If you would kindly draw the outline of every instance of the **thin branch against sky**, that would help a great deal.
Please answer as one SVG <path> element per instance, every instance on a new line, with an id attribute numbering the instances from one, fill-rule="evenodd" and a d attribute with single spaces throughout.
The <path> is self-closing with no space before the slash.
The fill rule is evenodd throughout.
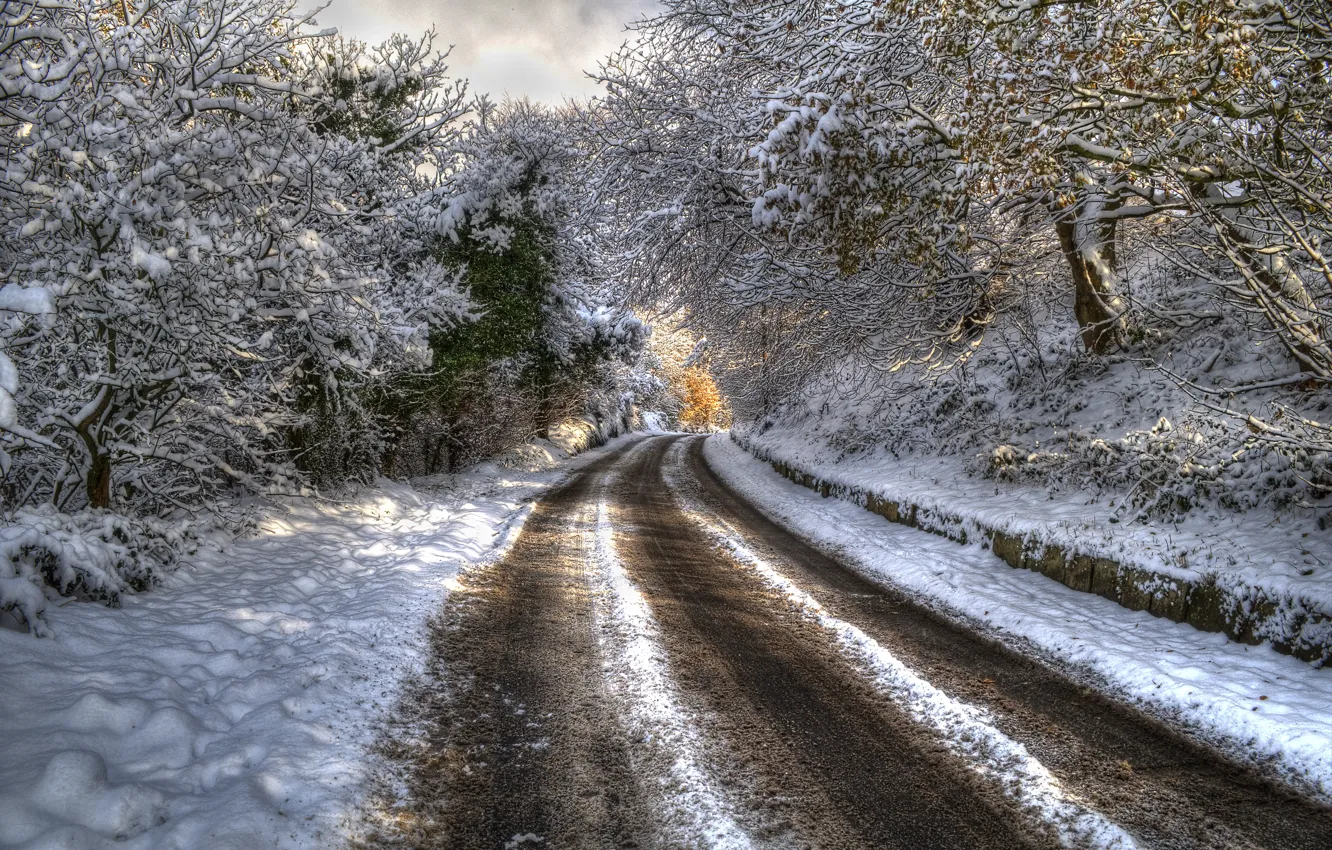
<path id="1" fill-rule="evenodd" d="M 337 27 L 343 35 L 374 43 L 397 31 L 417 35 L 432 26 L 438 28 L 440 46 L 455 45 L 451 64 L 456 74 L 469 79 L 475 92 L 489 92 L 496 100 L 505 94 L 553 103 L 565 97 L 585 97 L 597 93 L 597 87 L 584 75 L 626 38 L 625 25 L 657 9 L 657 0 L 335 0 L 316 18 L 321 25 Z M 306 0 L 307 9 L 319 5 L 315 0 Z"/>

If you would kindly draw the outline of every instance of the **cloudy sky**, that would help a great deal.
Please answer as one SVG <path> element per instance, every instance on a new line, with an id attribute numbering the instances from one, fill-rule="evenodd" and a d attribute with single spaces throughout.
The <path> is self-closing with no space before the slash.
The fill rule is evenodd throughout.
<path id="1" fill-rule="evenodd" d="M 594 70 L 598 61 L 625 40 L 624 26 L 656 8 L 656 0 L 336 0 L 316 18 L 322 27 L 336 26 L 343 35 L 374 43 L 396 31 L 417 35 L 433 25 L 439 30 L 438 46 L 455 45 L 450 64 L 454 73 L 471 81 L 473 91 L 490 92 L 497 100 L 504 94 L 557 103 L 564 96 L 583 97 L 597 92 L 595 85 L 583 77 L 583 70 Z M 318 7 L 316 0 L 305 0 L 305 9 Z"/>

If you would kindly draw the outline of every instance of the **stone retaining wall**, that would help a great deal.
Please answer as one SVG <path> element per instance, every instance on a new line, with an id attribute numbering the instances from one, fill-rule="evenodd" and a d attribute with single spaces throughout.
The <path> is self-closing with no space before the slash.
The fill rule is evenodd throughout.
<path id="1" fill-rule="evenodd" d="M 973 519 L 948 515 L 905 501 L 889 499 L 863 489 L 826 481 L 783 462 L 772 460 L 766 451 L 732 431 L 732 439 L 787 478 L 824 496 L 847 500 L 891 521 L 933 533 L 963 544 L 976 541 L 1013 567 L 1039 572 L 1075 590 L 1096 594 L 1128 608 L 1189 625 L 1204 631 L 1224 633 L 1233 640 L 1254 645 L 1269 641 L 1277 650 L 1320 666 L 1332 659 L 1332 617 L 1307 600 L 1275 596 L 1258 587 L 1227 587 L 1215 577 L 1189 580 L 1071 550 L 1043 541 L 1035 532 L 1016 534 L 985 526 Z"/>

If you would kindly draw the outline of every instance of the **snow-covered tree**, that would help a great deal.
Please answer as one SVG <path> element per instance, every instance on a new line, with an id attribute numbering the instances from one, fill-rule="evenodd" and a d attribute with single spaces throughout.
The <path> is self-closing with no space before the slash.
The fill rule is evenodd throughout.
<path id="1" fill-rule="evenodd" d="M 295 54 L 296 71 L 311 96 L 293 103 L 321 138 L 355 144 L 362 158 L 355 168 L 343 174 L 342 201 L 353 214 L 338 231 L 340 253 L 368 272 L 365 300 L 374 308 L 374 357 L 369 369 L 339 371 L 336 383 L 306 381 L 296 399 L 297 425 L 287 430 L 286 439 L 299 467 L 320 484 L 376 475 L 404 425 L 402 388 L 430 369 L 429 336 L 470 317 L 471 306 L 459 281 L 459 270 L 443 267 L 433 253 L 436 189 L 454 170 L 465 125 L 461 118 L 471 110 L 465 83 L 448 77 L 447 55 L 434 52 L 434 31 L 416 40 L 398 34 L 377 47 L 341 37 L 321 38 Z"/>
<path id="2" fill-rule="evenodd" d="M 384 345 L 460 307 L 451 275 L 420 252 L 401 249 L 404 182 L 422 157 L 393 156 L 410 144 L 428 148 L 462 111 L 462 92 L 441 83 L 437 64 L 420 73 L 425 51 L 404 40 L 356 57 L 357 86 L 376 95 L 396 92 L 372 129 L 356 125 L 367 113 L 346 108 L 348 92 L 330 84 L 344 73 L 318 51 L 346 47 L 312 35 L 289 5 L 265 0 L 170 0 L 141 4 L 87 0 L 58 4 L 12 0 L 5 5 L 5 64 L 0 73 L 7 140 L 6 169 L 0 185 L 6 226 L 14 236 L 5 255 L 9 285 L 50 295 L 56 311 L 39 317 L 11 312 L 1 333 L 7 358 L 17 365 L 19 424 L 5 426 L 6 498 L 20 504 L 44 499 L 59 507 L 130 507 L 152 510 L 196 504 L 220 487 L 291 488 L 296 482 L 282 435 L 301 424 L 303 394 L 338 394 L 374 369 Z M 346 127 L 334 126 L 333 115 L 353 114 Z"/>
<path id="3" fill-rule="evenodd" d="M 993 313 L 991 290 L 1004 261 L 1001 242 L 984 238 L 988 211 L 969 200 L 970 175 L 937 125 L 922 126 L 920 116 L 894 99 L 893 86 L 934 103 L 941 97 L 909 43 L 911 27 L 897 26 L 873 36 L 901 49 L 872 66 L 885 71 L 872 79 L 820 29 L 832 12 L 815 3 L 735 3 L 681 0 L 641 27 L 641 39 L 610 59 L 600 74 L 609 91 L 598 105 L 614 192 L 635 216 L 626 226 L 631 277 L 644 297 L 677 302 L 734 328 L 735 312 L 763 306 L 802 310 L 826 337 L 823 350 L 855 351 L 887 367 L 913 361 L 947 362 L 965 356 Z"/>
<path id="4" fill-rule="evenodd" d="M 385 427 L 367 399 L 389 373 L 427 368 L 429 332 L 466 316 L 469 306 L 453 271 L 430 255 L 420 206 L 434 177 L 450 168 L 466 98 L 426 39 L 368 48 L 319 33 L 282 0 L 157 0 L 153 2 L 6 0 L 0 4 L 0 130 L 6 162 L 0 176 L 0 271 L 0 498 L 16 532 L 0 563 L 0 608 L 15 605 L 35 628 L 41 594 L 16 590 L 34 582 L 113 601 L 120 592 L 141 586 L 186 543 L 179 529 L 155 524 L 151 517 L 209 510 L 235 491 L 296 491 L 308 481 L 309 453 L 336 426 L 345 475 L 376 469 Z"/>
<path id="5" fill-rule="evenodd" d="M 665 13 L 642 26 L 643 38 L 613 59 L 603 73 L 611 149 L 649 168 L 658 185 L 699 190 L 639 206 L 661 236 L 639 241 L 689 256 L 689 240 L 669 236 L 670 226 L 720 229 L 707 246 L 726 286 L 753 302 L 770 297 L 811 304 L 824 299 L 851 323 L 868 302 L 876 305 L 861 327 L 891 329 L 892 344 L 874 353 L 907 355 L 905 339 L 933 357 L 975 336 L 1012 295 L 1005 283 L 1014 271 L 1037 261 L 1051 241 L 1065 260 L 1075 316 L 1087 349 L 1101 354 L 1123 343 L 1128 303 L 1120 281 L 1120 228 L 1134 219 L 1192 223 L 1204 233 L 1182 242 L 1209 253 L 1240 277 L 1218 285 L 1261 315 L 1305 371 L 1325 374 L 1327 272 L 1322 250 L 1327 162 L 1328 15 L 1315 0 L 1177 3 L 1104 0 L 1072 6 L 985 0 L 824 3 L 819 0 L 671 0 Z M 734 215 L 734 192 L 753 204 L 751 230 Z"/>
<path id="6" fill-rule="evenodd" d="M 1237 282 L 1216 281 L 1257 311 L 1305 372 L 1327 375 L 1326 302 L 1318 303 L 1328 275 L 1319 247 L 1327 221 L 1329 44 L 1332 40 L 1327 4 L 1311 0 L 1268 0 L 1240 3 L 1213 0 L 1185 3 L 1110 0 L 1072 5 L 1014 3 L 1007 0 L 962 0 L 951 14 L 928 18 L 927 36 L 964 90 L 971 135 L 990 166 L 990 179 L 1001 199 L 1046 205 L 1078 288 L 1079 318 L 1084 327 L 1106 326 L 1111 336 L 1088 335 L 1088 346 L 1100 350 L 1120 335 L 1116 326 L 1123 308 L 1117 286 L 1116 225 L 1130 219 L 1184 211 L 1203 232 L 1205 246 L 1241 277 Z M 922 10 L 921 3 L 906 0 L 887 4 L 893 15 Z"/>
<path id="7" fill-rule="evenodd" d="M 399 441 L 394 468 L 427 471 L 448 468 L 500 451 L 582 411 L 597 389 L 616 397 L 612 376 L 616 365 L 634 359 L 641 348 L 647 330 L 629 311 L 613 305 L 613 282 L 607 278 L 595 243 L 606 213 L 587 185 L 587 153 L 577 136 L 577 116 L 519 101 L 496 107 L 483 105 L 478 120 L 457 148 L 457 166 L 436 192 L 432 222 L 434 261 L 458 276 L 473 305 L 473 316 L 456 326 L 435 328 L 430 337 L 431 370 L 403 387 L 404 421 L 410 420 L 408 439 Z"/>

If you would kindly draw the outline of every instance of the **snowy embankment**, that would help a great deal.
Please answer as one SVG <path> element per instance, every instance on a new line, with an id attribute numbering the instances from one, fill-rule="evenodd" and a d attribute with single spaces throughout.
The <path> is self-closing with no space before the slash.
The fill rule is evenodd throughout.
<path id="1" fill-rule="evenodd" d="M 888 521 L 844 500 L 822 498 L 818 493 L 789 482 L 725 436 L 709 437 L 704 450 L 710 466 L 732 487 L 779 522 L 823 547 L 834 549 L 869 578 L 905 590 L 1004 639 L 1032 646 L 1093 684 L 1135 704 L 1298 789 L 1326 801 L 1332 801 L 1332 671 L 1317 669 L 1267 647 L 1246 646 L 1184 625 L 1126 609 L 1098 596 L 1075 591 L 1034 572 L 1013 569 L 976 544 L 961 546 L 944 538 Z"/>
<path id="2" fill-rule="evenodd" d="M 424 479 L 414 488 L 385 480 L 342 503 L 296 501 L 269 510 L 260 535 L 187 563 L 158 590 L 129 598 L 120 610 L 75 603 L 49 612 L 53 638 L 0 631 L 0 847 L 244 848 L 336 846 L 349 826 L 373 760 L 368 753 L 377 720 L 392 704 L 400 680 L 423 666 L 427 618 L 437 609 L 461 567 L 495 556 L 513 540 L 527 514 L 522 505 L 563 476 L 562 451 L 548 443 L 516 454 L 514 468 L 485 465 L 465 474 Z"/>
<path id="3" fill-rule="evenodd" d="M 737 432 L 734 437 L 752 453 L 788 468 L 795 478 L 807 476 L 836 496 L 899 507 L 908 524 L 956 539 L 988 539 L 1002 534 L 992 548 L 1012 563 L 1040 570 L 1080 590 L 1089 590 L 1161 616 L 1251 643 L 1269 641 L 1319 666 L 1332 658 L 1332 539 L 1311 516 L 1254 509 L 1244 514 L 1195 512 L 1181 522 L 1121 522 L 1114 509 L 1115 500 L 1093 499 L 1078 491 L 1060 492 L 968 476 L 962 457 L 918 456 L 895 457 L 881 450 L 860 454 L 849 460 L 803 429 L 774 428 L 764 433 Z"/>

